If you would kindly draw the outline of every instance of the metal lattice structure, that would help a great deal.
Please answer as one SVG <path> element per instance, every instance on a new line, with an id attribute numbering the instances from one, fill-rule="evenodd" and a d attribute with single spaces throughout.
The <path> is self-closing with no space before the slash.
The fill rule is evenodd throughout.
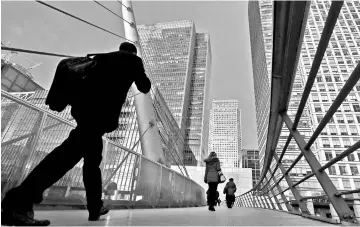
<path id="1" fill-rule="evenodd" d="M 299 122 L 305 108 L 321 63 L 344 1 L 332 1 L 311 68 L 305 84 L 297 110 L 294 114 L 294 119 L 289 114 L 289 103 L 295 78 L 311 1 L 294 2 L 286 1 L 275 1 L 273 8 L 273 43 L 270 108 L 267 140 L 261 175 L 259 182 L 252 190 L 236 198 L 235 206 L 250 207 L 258 207 L 286 211 L 315 219 L 335 223 L 339 220 L 343 222 L 358 223 L 359 214 L 358 207 L 353 212 L 347 202 L 352 201 L 354 206 L 359 206 L 360 194 L 360 189 L 350 190 L 338 190 L 326 170 L 347 156 L 360 149 L 360 141 L 357 141 L 336 157 L 322 165 L 311 148 L 315 141 L 343 102 L 358 82 L 360 77 L 360 63 L 358 62 L 355 68 L 340 91 L 312 134 L 305 142 L 305 136 L 299 132 Z M 332 219 L 314 216 L 313 199 L 327 199 L 330 204 Z M 300 153 L 291 163 L 285 163 L 284 158 L 292 138 L 295 142 Z M 311 171 L 301 178 L 292 177 L 291 171 L 299 162 L 306 163 Z M 278 143 L 283 126 L 288 129 L 288 135 L 285 145 L 279 149 Z M 313 188 L 306 188 L 306 180 L 315 180 L 319 183 L 319 187 Z M 315 190 L 319 191 L 319 196 L 305 196 L 306 190 Z M 293 205 L 295 201 L 299 205 L 297 210 Z M 350 198 L 345 195 L 352 195 Z M 294 198 L 291 202 L 289 198 Z"/>
<path id="2" fill-rule="evenodd" d="M 172 170 L 167 167 L 146 158 L 140 154 L 109 139 L 104 136 L 103 141 L 104 146 L 103 153 L 103 160 L 101 164 L 104 189 L 111 182 L 117 185 L 114 202 L 126 206 L 149 206 L 153 207 L 162 206 L 200 206 L 205 204 L 204 189 L 189 178 Z M 2 146 L 1 158 L 2 176 L 2 196 L 11 188 L 18 185 L 47 154 L 62 142 L 76 125 L 69 121 L 49 111 L 28 102 L 21 98 L 2 91 Z M 84 186 L 82 180 L 82 160 L 76 166 L 50 188 L 45 194 L 47 195 L 45 201 L 64 200 L 75 194 L 85 197 Z M 173 138 L 166 138 L 167 149 L 176 149 L 176 145 L 171 144 Z M 158 121 L 162 126 L 170 131 L 167 122 Z M 134 139 L 134 145 L 138 145 L 138 135 Z M 123 115 L 128 110 L 126 105 L 121 114 Z M 177 152 L 173 150 L 169 154 Z M 127 101 L 131 101 L 131 96 Z"/>

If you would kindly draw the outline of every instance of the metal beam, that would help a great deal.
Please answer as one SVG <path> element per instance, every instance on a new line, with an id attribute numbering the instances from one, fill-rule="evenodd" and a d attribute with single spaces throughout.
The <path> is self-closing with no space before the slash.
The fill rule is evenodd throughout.
<path id="1" fill-rule="evenodd" d="M 273 190 L 270 189 L 269 191 L 271 192 L 276 203 L 279 209 L 279 210 L 283 210 L 276 196 L 275 197 L 275 192 L 274 194 Z M 267 177 L 264 178 L 269 182 L 269 179 L 268 181 Z M 269 186 L 268 187 L 269 189 Z M 271 201 L 271 198 L 270 199 Z"/>
<path id="2" fill-rule="evenodd" d="M 273 157 L 283 124 L 282 120 L 279 113 L 287 110 L 291 95 L 292 87 L 296 73 L 299 56 L 301 51 L 302 41 L 306 25 L 308 12 L 311 2 L 309 1 L 275 1 L 274 3 L 273 50 L 271 88 L 271 101 L 269 121 L 267 140 L 265 152 L 264 163 L 261 176 L 258 183 L 255 187 L 258 187 L 264 178 L 271 164 L 272 157 Z"/>
<path id="3" fill-rule="evenodd" d="M 283 163 L 279 163 L 279 167 L 281 171 L 284 175 L 285 177 L 285 179 L 293 195 L 297 201 L 301 210 L 301 212 L 306 214 L 310 214 L 309 210 L 307 208 L 306 203 L 302 201 L 302 197 L 298 191 L 293 185 L 293 184 L 292 180 L 288 174 L 285 174 L 286 173 L 285 169 L 282 164 Z M 274 152 L 274 157 L 276 161 L 279 160 L 276 152 Z"/>
<path id="4" fill-rule="evenodd" d="M 306 143 L 305 141 L 297 129 L 294 130 L 292 121 L 286 113 L 282 113 L 281 116 L 289 130 L 293 136 L 299 148 L 303 154 L 313 172 L 315 173 L 315 175 L 334 208 L 338 215 L 340 220 L 353 223 L 358 223 L 355 216 L 352 213 L 350 209 L 342 197 L 335 196 L 338 192 L 338 191 L 329 177 L 325 171 L 318 171 L 321 167 L 319 162 L 313 153 L 310 149 L 305 149 Z"/>
<path id="5" fill-rule="evenodd" d="M 272 179 L 274 182 L 281 197 L 283 201 L 284 202 L 286 207 L 289 210 L 287 211 L 292 211 L 293 209 L 291 205 L 290 205 L 282 191 L 281 187 L 279 186 L 278 182 L 275 182 L 275 181 L 272 177 Z M 269 170 L 270 172 L 271 174 L 271 170 Z"/>

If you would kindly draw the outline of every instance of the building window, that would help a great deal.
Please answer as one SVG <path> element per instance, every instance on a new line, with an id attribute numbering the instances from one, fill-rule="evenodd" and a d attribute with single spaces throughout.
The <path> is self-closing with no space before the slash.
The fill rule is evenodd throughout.
<path id="1" fill-rule="evenodd" d="M 348 160 L 349 161 L 355 161 L 355 155 L 354 154 L 350 154 L 347 156 Z"/>
<path id="2" fill-rule="evenodd" d="M 360 116 L 358 114 L 356 117 L 358 123 L 360 123 Z"/>
<path id="3" fill-rule="evenodd" d="M 360 179 L 354 179 L 354 182 L 355 188 L 358 188 L 356 189 L 360 188 Z"/>
<path id="4" fill-rule="evenodd" d="M 348 134 L 346 126 L 343 125 L 339 126 L 339 127 L 341 135 L 348 135 Z"/>
<path id="5" fill-rule="evenodd" d="M 351 112 L 350 106 L 348 105 L 343 105 L 344 111 L 347 112 Z"/>
<path id="6" fill-rule="evenodd" d="M 330 144 L 328 139 L 322 139 L 322 141 L 323 147 L 328 148 L 330 148 Z"/>
<path id="7" fill-rule="evenodd" d="M 344 119 L 342 115 L 338 115 L 336 116 L 337 118 L 337 122 L 340 123 L 345 123 Z"/>
<path id="8" fill-rule="evenodd" d="M 313 94 L 312 96 L 313 102 L 319 102 L 319 98 L 317 94 Z"/>
<path id="9" fill-rule="evenodd" d="M 349 126 L 350 128 L 351 135 L 359 135 L 358 131 L 356 127 L 357 126 Z"/>
<path id="10" fill-rule="evenodd" d="M 360 112 L 360 105 L 358 104 L 354 104 L 352 105 L 355 112 Z"/>
<path id="11" fill-rule="evenodd" d="M 327 82 L 332 82 L 332 80 L 331 76 L 325 76 L 326 83 Z"/>
<path id="12" fill-rule="evenodd" d="M 343 138 L 344 147 L 347 148 L 351 147 L 351 143 L 349 138 Z"/>
<path id="13" fill-rule="evenodd" d="M 322 102 L 328 102 L 328 96 L 326 95 L 321 95 Z M 359 112 L 360 112 L 360 111 L 359 110 Z"/>
<path id="14" fill-rule="evenodd" d="M 339 138 L 332 138 L 332 140 L 334 148 L 340 148 L 341 146 Z"/>
<path id="15" fill-rule="evenodd" d="M 317 122 L 320 123 L 322 121 L 323 117 L 324 116 L 319 115 L 315 116 L 317 117 Z"/>
<path id="16" fill-rule="evenodd" d="M 331 167 L 327 169 L 329 170 L 329 175 L 338 175 L 336 174 L 336 170 L 335 166 L 329 166 Z"/>
<path id="17" fill-rule="evenodd" d="M 354 119 L 352 115 L 346 115 L 347 121 L 349 123 L 354 123 Z"/>
<path id="18" fill-rule="evenodd" d="M 348 179 L 342 179 L 344 189 L 347 190 L 351 190 L 352 188 L 351 187 L 350 180 Z"/>
<path id="19" fill-rule="evenodd" d="M 329 161 L 333 159 L 332 153 L 330 152 L 325 152 L 325 155 L 326 161 Z"/>
<path id="20" fill-rule="evenodd" d="M 338 133 L 337 134 L 337 130 L 336 126 L 329 126 L 330 134 L 333 135 L 337 135 Z"/>
<path id="21" fill-rule="evenodd" d="M 314 108 L 315 108 L 315 112 L 322 112 L 321 106 L 319 105 L 315 105 Z"/>
<path id="22" fill-rule="evenodd" d="M 348 174 L 346 170 L 346 166 L 344 165 L 339 165 L 340 175 L 348 175 Z"/>

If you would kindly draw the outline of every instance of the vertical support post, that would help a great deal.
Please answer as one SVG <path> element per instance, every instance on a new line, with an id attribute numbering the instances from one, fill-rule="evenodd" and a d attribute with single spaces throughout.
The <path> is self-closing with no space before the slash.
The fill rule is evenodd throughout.
<path id="1" fill-rule="evenodd" d="M 248 198 L 248 194 L 245 194 L 244 196 L 244 200 L 246 204 L 246 207 L 250 207 L 250 204 Z"/>
<path id="2" fill-rule="evenodd" d="M 247 207 L 252 207 L 251 202 L 249 198 L 249 194 L 246 194 L 244 197 L 244 198 L 246 202 Z"/>
<path id="3" fill-rule="evenodd" d="M 250 207 L 254 207 L 254 203 L 253 202 L 255 198 L 253 194 L 253 193 L 252 191 L 250 195 L 250 193 L 248 194 L 248 198 L 250 206 Z"/>
<path id="4" fill-rule="evenodd" d="M 254 196 L 259 206 L 259 208 L 263 208 L 263 205 L 260 201 L 259 197 L 256 195 Z"/>
<path id="5" fill-rule="evenodd" d="M 268 199 L 270 203 L 272 209 L 276 209 L 276 208 L 270 196 L 267 196 Z"/>
<path id="6" fill-rule="evenodd" d="M 280 170 L 284 176 L 291 191 L 297 201 L 299 205 L 299 207 L 302 213 L 309 214 L 310 214 L 309 210 L 307 208 L 306 204 L 302 199 L 302 197 L 298 191 L 293 185 L 293 183 L 289 175 L 287 174 L 285 169 L 281 162 L 280 163 L 278 155 L 275 151 L 274 153 L 274 158 L 275 160 L 278 164 Z"/>
<path id="7" fill-rule="evenodd" d="M 268 207 L 266 202 L 265 204 L 266 200 L 264 202 L 264 197 L 260 195 L 259 196 L 261 201 L 265 209 L 269 208 Z"/>
<path id="8" fill-rule="evenodd" d="M 257 204 L 256 196 L 255 198 L 254 194 L 252 194 L 252 200 L 251 201 L 253 205 L 253 207 L 259 208 L 260 207 L 258 203 Z"/>
<path id="9" fill-rule="evenodd" d="M 307 199 L 306 202 L 307 207 L 311 215 L 315 215 L 314 207 L 313 200 L 311 199 Z"/>
<path id="10" fill-rule="evenodd" d="M 265 201 L 265 205 L 266 205 L 268 209 L 272 209 L 271 208 L 267 200 L 265 195 L 262 195 L 263 200 Z"/>
<path id="11" fill-rule="evenodd" d="M 275 194 L 271 188 L 270 190 L 270 183 L 267 177 L 265 176 L 266 181 L 268 181 L 269 182 L 268 187 L 267 185 L 269 191 L 271 191 L 271 193 L 279 209 L 279 210 L 283 210 L 276 196 L 275 195 Z M 271 202 L 271 197 L 270 200 Z"/>
<path id="12" fill-rule="evenodd" d="M 274 182 L 277 188 L 278 192 L 279 192 L 282 199 L 288 211 L 293 211 L 293 208 L 292 207 L 287 200 L 285 195 L 284 195 L 283 191 L 279 185 L 275 180 L 273 177 L 272 179 Z M 269 167 L 269 173 L 272 174 L 273 174 L 271 169 Z"/>
<path id="13" fill-rule="evenodd" d="M 143 94 L 139 92 L 135 84 L 132 84 L 131 88 L 132 94 L 139 94 L 134 97 L 134 102 L 137 116 L 137 120 L 139 128 L 139 134 L 144 136 L 140 139 L 142 151 L 144 156 L 154 161 L 159 161 L 164 164 L 170 165 L 165 158 L 161 144 L 161 138 L 160 140 L 159 130 L 156 123 L 156 116 L 151 97 L 150 92 L 147 94 Z M 138 51 L 138 56 L 141 57 L 141 49 L 140 45 L 138 32 L 136 26 L 134 14 L 131 2 L 127 0 L 122 0 L 123 5 L 122 8 L 122 14 L 125 20 L 131 23 L 130 24 L 124 21 L 124 25 L 125 35 L 126 39 L 133 41 L 137 47 Z M 150 122 L 154 122 L 156 124 L 151 128 L 144 134 L 144 133 L 148 128 Z"/>

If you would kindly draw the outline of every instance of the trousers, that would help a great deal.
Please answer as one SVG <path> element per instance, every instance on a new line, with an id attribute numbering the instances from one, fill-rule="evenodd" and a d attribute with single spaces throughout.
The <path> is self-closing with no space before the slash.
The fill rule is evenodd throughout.
<path id="1" fill-rule="evenodd" d="M 228 195 L 227 193 L 226 198 L 227 205 L 229 208 L 233 206 L 233 204 L 235 201 L 235 195 Z"/>
<path id="2" fill-rule="evenodd" d="M 22 209 L 26 211 L 32 210 L 33 204 L 39 204 L 43 199 L 43 195 L 44 191 L 55 183 L 61 178 L 84 157 L 83 172 L 83 180 L 86 192 L 87 208 L 90 212 L 97 212 L 102 207 L 103 203 L 101 199 L 102 195 L 102 179 L 100 167 L 102 159 L 102 151 L 103 147 L 102 138 L 104 132 L 99 131 L 78 125 L 76 128 L 71 131 L 67 139 L 46 156 L 32 171 L 19 186 L 8 191 L 2 203 L 6 207 L 12 206 L 15 209 Z"/>
<path id="3" fill-rule="evenodd" d="M 211 206 L 215 206 L 216 200 L 216 195 L 218 184 L 217 182 L 209 182 L 208 185 L 209 186 L 208 191 L 208 195 L 207 197 L 208 201 L 208 205 Z"/>

